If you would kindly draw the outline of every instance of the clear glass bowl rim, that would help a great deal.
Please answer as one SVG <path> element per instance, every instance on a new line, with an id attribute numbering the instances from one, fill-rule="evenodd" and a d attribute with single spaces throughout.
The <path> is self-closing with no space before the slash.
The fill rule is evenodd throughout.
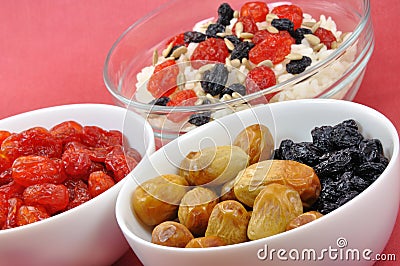
<path id="1" fill-rule="evenodd" d="M 127 35 L 135 28 L 144 23 L 153 16 L 163 11 L 176 2 L 181 0 L 172 0 L 161 5 L 138 20 L 125 30 L 118 38 L 112 46 L 106 57 L 106 58 L 103 70 L 103 77 L 106 87 L 110 94 L 124 104 L 128 108 L 135 108 L 152 113 L 156 113 L 160 114 L 165 113 L 192 112 L 216 110 L 225 109 L 227 105 L 236 103 L 247 102 L 260 97 L 265 94 L 275 91 L 280 91 L 280 89 L 307 78 L 316 73 L 319 69 L 324 68 L 333 62 L 339 57 L 351 46 L 356 42 L 370 20 L 370 0 L 363 0 L 363 13 L 360 21 L 351 35 L 343 44 L 324 60 L 302 72 L 294 77 L 269 88 L 243 96 L 243 97 L 226 101 L 204 105 L 186 106 L 175 106 L 171 107 L 167 106 L 161 106 L 134 101 L 125 97 L 118 93 L 118 90 L 122 83 L 126 74 L 126 70 L 118 84 L 118 88 L 117 89 L 111 81 L 108 74 L 109 69 L 108 66 L 114 51 L 123 39 Z M 331 89 L 331 85 L 323 92 L 318 95 L 322 96 L 328 94 Z M 351 73 L 351 69 L 345 73 Z M 352 68 L 356 67 L 353 64 Z"/>

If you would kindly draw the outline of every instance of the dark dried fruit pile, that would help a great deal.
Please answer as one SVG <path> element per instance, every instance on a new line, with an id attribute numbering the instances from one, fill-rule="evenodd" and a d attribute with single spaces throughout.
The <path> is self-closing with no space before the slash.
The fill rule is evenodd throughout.
<path id="1" fill-rule="evenodd" d="M 308 165 L 314 168 L 320 180 L 322 186 L 322 190 L 319 199 L 311 208 L 324 214 L 328 213 L 343 205 L 363 191 L 377 179 L 386 167 L 389 161 L 384 155 L 381 142 L 377 139 L 367 139 L 362 136 L 355 121 L 350 119 L 334 126 L 323 126 L 314 128 L 311 132 L 313 142 L 305 142 L 295 143 L 290 140 L 283 140 L 278 149 L 276 149 L 274 157 L 280 159 L 294 160 Z"/>
<path id="2" fill-rule="evenodd" d="M 105 130 L 96 126 L 83 126 L 74 121 L 65 121 L 48 130 L 42 127 L 34 127 L 18 133 L 11 133 L 7 131 L 0 131 L 0 229 L 7 229 L 20 226 L 42 220 L 80 205 L 105 191 L 124 178 L 141 159 L 141 155 L 134 149 L 123 152 L 122 142 L 123 136 L 121 132 L 116 130 Z"/>

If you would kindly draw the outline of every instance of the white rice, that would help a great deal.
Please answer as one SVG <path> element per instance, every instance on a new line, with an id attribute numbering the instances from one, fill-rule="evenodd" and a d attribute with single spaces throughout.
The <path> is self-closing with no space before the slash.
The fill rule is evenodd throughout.
<path id="1" fill-rule="evenodd" d="M 340 78 L 345 71 L 349 68 L 354 60 L 357 51 L 355 46 L 349 49 L 335 62 L 311 77 L 299 83 L 285 88 L 276 94 L 270 101 L 273 102 L 315 97 Z M 180 65 L 180 71 L 184 74 L 186 82 L 183 88 L 194 90 L 199 97 L 205 95 L 200 83 L 201 76 L 198 71 L 192 68 L 189 60 L 190 56 L 197 47 L 198 43 L 190 43 L 187 48 L 188 52 L 175 61 Z M 292 53 L 295 53 L 310 57 L 312 60 L 311 66 L 314 66 L 327 58 L 336 50 L 332 49 L 328 50 L 325 45 L 316 53 L 306 38 L 304 38 L 301 44 L 295 44 L 291 46 Z M 147 82 L 154 70 L 153 66 L 144 67 L 141 72 L 137 74 L 137 92 L 136 97 L 138 101 L 145 102 L 150 102 L 153 98 L 147 90 Z M 228 80 L 226 86 L 236 83 L 243 83 L 246 76 L 249 71 L 243 64 L 237 69 L 228 67 L 229 73 Z M 331 17 L 326 17 L 322 14 L 319 19 L 320 27 L 330 30 L 335 35 L 337 39 L 345 41 L 351 34 L 347 34 L 343 39 L 342 32 L 337 30 L 336 24 Z M 286 58 L 284 61 L 272 67 L 277 79 L 277 84 L 284 82 L 296 76 L 286 72 L 286 64 L 290 61 Z M 213 22 L 213 18 L 209 18 L 197 23 L 192 30 L 204 33 L 208 25 Z M 225 115 L 234 111 L 227 108 L 226 110 L 217 112 L 212 115 L 214 119 Z M 310 14 L 304 14 L 303 22 L 318 22 Z M 230 34 L 233 26 L 237 20 L 235 17 L 225 31 Z M 260 29 L 266 28 L 267 22 L 256 23 Z M 232 109 L 236 110 L 249 107 L 246 105 L 237 105 Z M 157 64 L 164 62 L 167 59 L 160 55 Z M 219 97 L 215 96 L 215 101 L 219 101 Z M 162 124 L 167 122 L 162 119 Z M 256 67 L 253 63 L 251 67 Z"/>

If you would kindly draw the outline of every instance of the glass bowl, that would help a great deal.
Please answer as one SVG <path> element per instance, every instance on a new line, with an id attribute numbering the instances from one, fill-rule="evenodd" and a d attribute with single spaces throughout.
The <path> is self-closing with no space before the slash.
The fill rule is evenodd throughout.
<path id="1" fill-rule="evenodd" d="M 154 98 L 148 92 L 146 87 L 155 66 L 164 60 L 161 55 L 167 48 L 166 41 L 181 33 L 193 30 L 195 24 L 198 30 L 200 24 L 218 20 L 217 10 L 221 3 L 212 0 L 196 1 L 189 4 L 183 0 L 175 0 L 169 2 L 150 13 L 133 24 L 118 38 L 107 55 L 103 72 L 105 85 L 117 104 L 134 111 L 145 117 L 153 127 L 158 147 L 202 124 L 230 113 L 257 105 L 280 101 L 305 98 L 325 98 L 353 100 L 361 84 L 367 64 L 373 51 L 374 43 L 373 29 L 370 14 L 370 0 L 356 0 L 332 2 L 327 0 L 317 1 L 300 0 L 288 2 L 272 2 L 268 4 L 270 12 L 274 6 L 291 3 L 302 8 L 303 12 L 331 27 L 330 17 L 336 24 L 338 34 L 342 33 L 338 47 L 322 55 L 300 74 L 288 75 L 283 71 L 277 78 L 276 85 L 263 89 L 254 89 L 249 93 L 237 94 L 233 97 L 224 97 L 220 100 L 205 93 L 197 93 L 195 101 L 189 101 L 181 106 L 162 106 L 154 104 Z M 229 67 L 230 75 L 236 76 L 239 81 L 249 71 L 242 67 Z M 204 81 L 204 76 L 182 79 L 176 78 L 178 87 L 197 82 Z M 227 2 L 235 10 L 239 10 L 245 1 L 234 0 Z M 178 59 L 181 72 L 185 63 Z M 256 67 L 255 63 L 250 65 L 250 69 Z M 278 68 L 275 64 L 274 71 L 279 72 Z M 288 63 L 290 59 L 285 59 L 283 63 Z M 292 53 L 297 54 L 292 47 Z"/>

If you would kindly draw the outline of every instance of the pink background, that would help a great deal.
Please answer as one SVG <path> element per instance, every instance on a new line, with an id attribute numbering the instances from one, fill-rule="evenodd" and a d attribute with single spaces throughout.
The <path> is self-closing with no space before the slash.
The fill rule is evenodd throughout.
<path id="1" fill-rule="evenodd" d="M 73 103 L 113 103 L 103 83 L 102 72 L 104 62 L 108 51 L 119 35 L 136 20 L 167 0 L 136 1 L 132 0 L 35 0 L 1 1 L 0 13 L 0 119 L 23 112 L 50 106 Z M 400 56 L 399 44 L 400 40 L 397 17 L 400 11 L 400 1 L 393 0 L 372 1 L 372 17 L 375 31 L 376 45 L 360 90 L 355 101 L 377 109 L 391 119 L 397 128 L 400 128 L 400 120 L 398 109 L 400 102 L 399 82 Z M 400 215 L 398 217 L 396 226 L 384 252 L 396 254 L 397 261 L 400 261 Z M 129 252 L 114 265 L 141 265 L 132 252 Z M 375 265 L 398 265 L 394 262 L 380 262 Z M 145 36 L 137 36 L 139 41 Z"/>

